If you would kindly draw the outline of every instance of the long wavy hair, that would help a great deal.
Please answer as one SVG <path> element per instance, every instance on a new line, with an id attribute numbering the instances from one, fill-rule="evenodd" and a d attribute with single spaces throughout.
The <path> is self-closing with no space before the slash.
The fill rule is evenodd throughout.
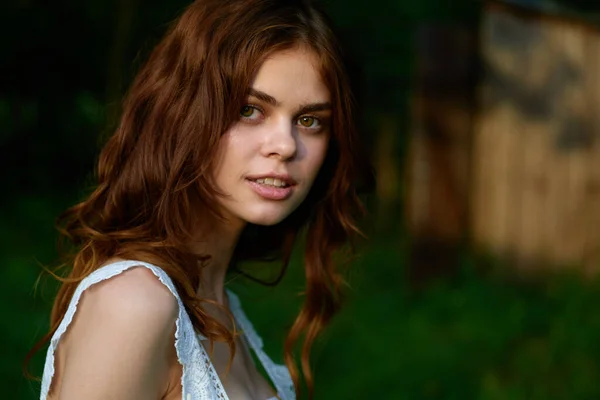
<path id="1" fill-rule="evenodd" d="M 235 352 L 235 334 L 206 312 L 196 291 L 200 283 L 199 259 L 209 259 L 210 253 L 200 257 L 189 250 L 189 239 L 194 231 L 190 216 L 197 215 L 199 206 L 206 217 L 220 218 L 216 205 L 212 171 L 221 135 L 239 119 L 239 110 L 245 103 L 251 81 L 266 58 L 276 52 L 300 46 L 310 49 L 319 59 L 322 79 L 330 90 L 332 103 L 331 140 L 324 163 L 307 198 L 290 216 L 275 226 L 247 226 L 234 252 L 231 269 L 248 260 L 280 260 L 283 265 L 278 281 L 287 267 L 298 234 L 305 230 L 305 267 L 306 283 L 303 306 L 287 335 L 284 348 L 284 358 L 299 394 L 301 378 L 292 353 L 303 336 L 300 365 L 311 398 L 313 391 L 313 380 L 309 360 L 310 349 L 316 337 L 341 306 L 343 277 L 333 259 L 334 253 L 361 233 L 355 221 L 363 209 L 359 196 L 359 185 L 370 173 L 369 165 L 359 142 L 355 114 L 356 105 L 342 52 L 325 14 L 307 1 L 257 0 L 196 0 L 186 9 L 151 53 L 126 94 L 118 126 L 101 151 L 97 167 L 95 190 L 83 201 L 64 212 L 59 219 L 59 232 L 75 250 L 67 261 L 68 272 L 58 277 L 62 283 L 52 309 L 50 331 L 32 351 L 37 351 L 53 334 L 64 316 L 78 283 L 110 258 L 136 259 L 156 263 L 172 278 L 196 329 L 213 341 L 226 342 Z"/>

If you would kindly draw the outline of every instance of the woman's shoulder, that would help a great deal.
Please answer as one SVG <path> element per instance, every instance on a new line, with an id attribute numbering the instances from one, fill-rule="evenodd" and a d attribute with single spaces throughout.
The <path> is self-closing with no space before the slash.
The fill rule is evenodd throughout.
<path id="1" fill-rule="evenodd" d="M 163 270 L 155 265 L 140 261 L 115 259 L 107 262 L 93 272 L 80 283 L 72 300 L 78 303 L 77 308 L 81 308 L 84 304 L 82 300 L 85 298 L 85 305 L 99 311 L 110 311 L 115 317 L 120 315 L 124 317 L 142 317 L 146 313 L 150 314 L 157 318 L 161 318 L 170 320 L 176 318 L 179 307 L 179 297 L 171 280 Z"/>
<path id="2" fill-rule="evenodd" d="M 147 262 L 135 260 L 110 259 L 92 272 L 84 279 L 80 283 L 78 289 L 81 292 L 96 284 L 115 280 L 110 278 L 119 277 L 118 281 L 122 282 L 124 286 L 128 282 L 140 280 L 140 284 L 144 284 L 151 287 L 154 286 L 157 291 L 160 288 L 167 288 L 177 300 L 179 298 L 174 285 L 167 273 L 160 267 Z"/>
<path id="3" fill-rule="evenodd" d="M 130 338 L 153 341 L 168 340 L 173 331 L 179 310 L 179 305 L 177 300 L 166 286 L 160 282 L 154 274 L 147 268 L 131 268 L 91 286 L 83 293 L 77 304 L 77 311 L 72 323 L 70 339 L 77 341 L 79 339 L 88 342 L 89 334 L 76 335 L 76 332 L 84 333 L 93 331 L 97 333 L 103 332 L 116 341 L 128 340 Z M 111 343 L 103 343 L 108 347 Z"/>
<path id="4" fill-rule="evenodd" d="M 105 309 L 115 316 L 136 317 L 142 317 L 146 314 L 153 315 L 159 319 L 175 320 L 179 306 L 178 297 L 171 289 L 171 280 L 166 285 L 163 280 L 167 275 L 159 269 L 162 273 L 158 276 L 155 270 L 141 265 L 125 269 L 103 279 L 88 287 L 85 294 L 86 302 L 90 305 L 101 310 Z M 98 272 L 104 272 L 115 263 L 99 268 Z"/>
<path id="5" fill-rule="evenodd" d="M 71 329 L 75 331 L 101 330 L 112 331 L 113 338 L 120 335 L 136 337 L 152 335 L 170 335 L 178 317 L 179 307 L 179 300 L 166 273 L 161 269 L 153 265 L 137 261 L 119 260 L 112 260 L 96 270 L 80 283 L 69 307 L 69 311 L 65 317 L 73 321 L 62 321 L 72 325 Z M 81 339 L 86 340 L 84 334 Z"/>
<path id="6" fill-rule="evenodd" d="M 131 266 L 113 274 L 115 263 L 100 268 L 87 277 L 93 278 L 77 288 L 78 292 L 53 340 L 52 347 L 57 346 L 61 336 L 66 334 L 62 341 L 59 360 L 61 375 L 60 392 L 75 394 L 101 393 L 117 397 L 138 391 L 154 396 L 163 390 L 169 366 L 167 354 L 172 354 L 179 308 L 179 302 L 168 287 L 162 283 L 152 269 L 148 268 Z M 43 373 L 49 384 L 53 374 L 53 367 Z M 130 376 L 135 371 L 133 380 L 128 381 L 124 378 Z M 110 383 L 106 385 L 95 386 L 94 382 Z M 103 378 L 89 380 L 92 376 Z M 49 363 L 54 361 L 52 356 Z"/>

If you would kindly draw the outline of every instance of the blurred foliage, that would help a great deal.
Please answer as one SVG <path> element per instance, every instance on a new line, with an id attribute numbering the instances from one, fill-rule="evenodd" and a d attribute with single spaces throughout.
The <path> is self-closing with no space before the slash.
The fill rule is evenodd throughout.
<path id="1" fill-rule="evenodd" d="M 460 272 L 416 291 L 406 276 L 406 243 L 399 221 L 397 235 L 374 235 L 362 258 L 355 262 L 350 277 L 350 295 L 345 309 L 315 349 L 316 398 L 347 399 L 378 398 L 424 399 L 584 399 L 600 397 L 599 345 L 600 317 L 593 307 L 600 299 L 599 282 L 585 282 L 573 277 L 551 277 L 534 282 L 517 282 L 500 275 L 484 273 L 475 258 L 465 255 Z M 3 195 L 0 201 L 2 257 L 0 307 L 2 355 L 0 375 L 4 395 L 12 399 L 36 399 L 39 387 L 21 377 L 20 364 L 28 348 L 46 332 L 55 283 L 45 277 L 33 292 L 41 267 L 56 260 L 53 218 L 78 198 L 87 184 L 99 146 L 98 135 L 109 133 L 119 97 L 147 52 L 186 3 L 182 1 L 66 1 L 14 0 L 2 3 L 0 75 L 0 167 L 3 172 Z M 367 105 L 363 114 L 373 130 L 381 114 L 393 115 L 401 121 L 397 129 L 404 130 L 413 64 L 412 34 L 419 24 L 433 21 L 476 24 L 480 2 L 471 0 L 456 1 L 434 0 L 410 1 L 382 0 L 366 4 L 353 0 L 329 0 L 324 2 L 339 30 L 364 68 Z M 283 333 L 297 309 L 302 280 L 298 255 L 288 276 L 278 289 L 265 289 L 241 282 L 233 282 L 272 354 L 280 354 Z M 45 353 L 40 352 L 31 367 L 39 376 Z"/>

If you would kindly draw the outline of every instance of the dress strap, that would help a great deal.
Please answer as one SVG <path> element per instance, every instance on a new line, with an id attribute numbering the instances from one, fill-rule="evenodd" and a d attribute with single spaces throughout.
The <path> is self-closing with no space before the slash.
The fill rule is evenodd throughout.
<path id="1" fill-rule="evenodd" d="M 264 345 L 262 339 L 258 334 L 243 310 L 239 298 L 231 291 L 227 289 L 227 293 L 229 300 L 229 307 L 240 329 L 244 334 L 250 346 L 262 364 L 277 390 L 281 400 L 295 400 L 296 396 L 292 379 L 288 369 L 285 365 L 275 363 L 266 353 L 263 348 Z"/>

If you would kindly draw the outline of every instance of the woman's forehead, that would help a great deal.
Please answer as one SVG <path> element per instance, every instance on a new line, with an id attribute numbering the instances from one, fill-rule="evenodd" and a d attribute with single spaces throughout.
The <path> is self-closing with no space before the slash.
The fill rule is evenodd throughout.
<path id="1" fill-rule="evenodd" d="M 320 62 L 314 52 L 303 48 L 296 48 L 273 53 L 263 62 L 251 83 L 251 89 L 256 92 L 260 92 L 270 96 L 279 103 L 284 104 L 288 102 L 297 103 L 325 103 L 330 101 L 330 92 L 322 78 Z"/>

